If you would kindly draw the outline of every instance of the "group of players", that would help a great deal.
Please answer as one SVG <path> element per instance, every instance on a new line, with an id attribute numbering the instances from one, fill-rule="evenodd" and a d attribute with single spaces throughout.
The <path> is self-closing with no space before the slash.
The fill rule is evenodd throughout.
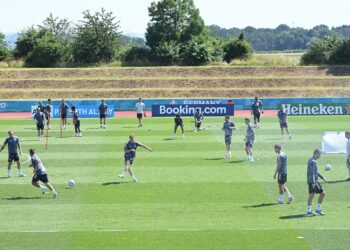
<path id="1" fill-rule="evenodd" d="M 317 161 L 321 156 L 321 152 L 317 149 L 315 149 L 312 157 L 308 160 L 307 167 L 307 181 L 309 188 L 309 196 L 307 200 L 307 215 L 312 216 L 317 214 L 324 215 L 321 205 L 325 196 L 325 193 L 317 178 L 320 178 L 326 182 L 326 179 L 318 172 Z M 273 178 L 278 180 L 279 194 L 278 204 L 284 204 L 284 192 L 288 198 L 287 204 L 290 204 L 294 198 L 286 186 L 288 169 L 287 166 L 287 154 L 282 151 L 282 145 L 276 144 L 273 148 L 277 155 L 277 163 Z M 253 146 L 255 139 L 255 129 L 260 128 L 260 118 L 263 113 L 263 106 L 261 101 L 257 96 L 251 106 L 251 114 L 254 118 L 254 125 L 248 117 L 244 119 L 246 125 L 245 146 L 248 161 L 254 161 L 253 152 Z M 34 174 L 32 180 L 32 185 L 39 188 L 44 193 L 48 188 L 52 193 L 54 199 L 58 194 L 48 179 L 46 170 L 41 160 L 35 153 L 35 149 L 30 149 L 29 154 L 31 158 L 31 165 L 34 169 Z M 118 177 L 123 179 L 128 172 L 134 182 L 139 182 L 130 168 L 136 156 L 136 151 L 138 147 L 142 147 L 152 152 L 153 151 L 150 147 L 135 140 L 135 136 L 131 134 L 128 141 L 124 146 L 124 170 Z M 0 153 L 8 144 L 8 177 L 11 177 L 11 166 L 13 161 L 16 162 L 20 177 L 25 177 L 21 169 L 19 157 L 22 153 L 19 139 L 11 130 L 7 132 L 9 136 L 5 141 L 0 150 Z M 49 99 L 45 107 L 40 101 L 34 116 L 38 131 L 39 140 L 42 140 L 44 127 L 46 120 L 47 129 L 50 129 L 52 106 L 51 99 Z M 231 147 L 233 131 L 236 129 L 234 122 L 230 121 L 230 116 L 225 116 L 225 120 L 222 128 L 224 132 L 226 149 L 226 158 L 231 158 Z M 282 104 L 280 106 L 277 114 L 281 130 L 281 136 L 284 137 L 284 130 L 286 130 L 290 139 L 292 138 L 288 129 L 287 114 Z M 63 98 L 60 104 L 60 118 L 61 129 L 66 129 L 67 125 L 67 116 L 69 112 L 69 107 Z M 102 98 L 98 108 L 100 117 L 100 128 L 106 129 L 107 105 Z M 138 127 L 142 127 L 142 119 L 145 114 L 145 105 L 140 97 L 135 106 L 138 122 Z M 71 111 L 76 136 L 81 136 L 80 123 L 80 119 L 76 107 L 72 104 Z M 204 117 L 199 108 L 194 115 L 195 132 L 205 130 L 202 124 Z M 184 123 L 181 114 L 176 114 L 174 121 L 174 139 L 176 139 L 176 133 L 179 126 L 181 128 L 182 136 L 184 140 Z M 346 165 L 349 171 L 349 181 L 350 179 L 350 132 L 345 132 L 345 136 L 348 140 L 347 145 L 347 154 Z M 319 194 L 317 207 L 314 214 L 311 206 L 315 194 Z M 43 182 L 45 186 L 39 185 L 39 181 Z"/>

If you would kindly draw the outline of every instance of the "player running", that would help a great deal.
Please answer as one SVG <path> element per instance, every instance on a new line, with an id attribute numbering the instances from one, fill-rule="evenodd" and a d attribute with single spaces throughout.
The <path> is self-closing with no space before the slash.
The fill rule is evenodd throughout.
<path id="1" fill-rule="evenodd" d="M 350 131 L 346 131 L 348 132 L 345 132 L 345 138 L 347 138 L 348 142 L 347 140 L 346 153 L 346 165 L 348 169 L 349 173 L 349 178 L 346 180 L 350 181 Z"/>
<path id="2" fill-rule="evenodd" d="M 315 151 L 314 149 L 313 157 L 312 157 L 308 160 L 307 173 L 307 180 L 309 188 L 309 196 L 307 202 L 307 215 L 311 216 L 315 216 L 315 214 L 312 210 L 312 201 L 314 197 L 315 193 L 319 195 L 317 209 L 314 211 L 320 215 L 326 215 L 322 212 L 321 208 L 321 205 L 323 200 L 325 196 L 325 193 L 321 185 L 318 181 L 318 177 L 319 177 L 326 182 L 327 182 L 325 178 L 318 172 L 317 164 L 317 160 L 319 159 L 321 155 L 320 151 L 317 148 Z"/>
<path id="3" fill-rule="evenodd" d="M 194 116 L 195 130 L 193 131 L 197 132 L 195 131 L 200 131 L 202 130 L 201 125 L 204 118 L 203 114 L 201 113 L 199 108 L 196 108 L 196 110 Z M 205 130 L 205 128 L 202 129 Z"/>
<path id="4" fill-rule="evenodd" d="M 249 118 L 245 118 L 245 123 L 247 126 L 247 130 L 245 138 L 246 144 L 245 150 L 248 157 L 247 160 L 252 161 L 254 161 L 253 152 L 253 146 L 255 138 L 255 133 L 254 129 L 258 126 L 256 125 L 252 125 Z"/>
<path id="5" fill-rule="evenodd" d="M 39 142 L 40 141 L 41 141 L 43 136 L 43 132 L 45 124 L 45 116 L 43 112 L 42 113 L 39 107 L 37 110 L 37 111 L 34 116 L 34 120 L 35 120 L 38 133 Z"/>
<path id="6" fill-rule="evenodd" d="M 174 129 L 174 139 L 175 141 L 176 137 L 177 128 L 180 126 L 182 133 L 182 139 L 184 139 L 184 127 L 183 120 L 180 113 L 178 113 L 174 119 L 174 124 L 175 122 Z"/>
<path id="7" fill-rule="evenodd" d="M 143 125 L 142 126 L 142 121 L 143 115 L 146 116 L 144 111 L 145 107 L 145 105 L 140 97 L 139 99 L 135 106 L 136 111 L 139 124 L 138 127 L 142 127 Z"/>
<path id="8" fill-rule="evenodd" d="M 80 120 L 79 116 L 78 111 L 77 111 L 75 106 L 73 106 L 71 107 L 72 111 L 72 117 L 75 130 L 75 136 L 79 137 L 83 137 L 82 136 L 80 128 Z"/>
<path id="9" fill-rule="evenodd" d="M 279 106 L 279 110 L 277 114 L 278 117 L 281 130 L 281 135 L 283 140 L 284 136 L 284 128 L 288 134 L 290 140 L 292 137 L 289 131 L 288 127 L 288 123 L 287 121 L 288 119 L 286 111 L 285 112 L 284 107 L 282 104 Z"/>
<path id="10" fill-rule="evenodd" d="M 137 147 L 141 147 L 145 148 L 151 152 L 153 151 L 151 148 L 139 142 L 135 141 L 135 137 L 132 133 L 129 137 L 129 141 L 125 144 L 124 149 L 125 155 L 124 153 L 125 163 L 125 168 L 123 172 L 119 176 L 119 178 L 124 178 L 127 172 L 129 173 L 132 178 L 133 182 L 138 182 L 137 178 L 136 178 L 131 169 L 131 166 L 133 162 L 136 157 L 136 151 Z"/>
<path id="11" fill-rule="evenodd" d="M 62 99 L 60 106 L 60 115 L 61 123 L 63 127 L 63 129 L 66 129 L 67 121 L 67 115 L 69 111 L 69 107 L 67 103 L 66 103 L 64 99 Z"/>
<path id="12" fill-rule="evenodd" d="M 33 167 L 33 172 L 32 185 L 39 188 L 44 194 L 46 191 L 48 187 L 51 192 L 52 192 L 52 198 L 56 198 L 58 194 L 50 182 L 49 182 L 46 170 L 42 162 L 39 157 L 35 154 L 35 150 L 30 148 L 29 152 L 31 159 L 31 165 L 28 167 Z M 43 186 L 39 184 L 39 180 L 40 181 L 44 183 L 46 187 Z"/>
<path id="13" fill-rule="evenodd" d="M 230 120 L 230 116 L 226 115 L 225 118 L 225 122 L 224 122 L 222 130 L 224 130 L 225 134 L 225 141 L 227 152 L 225 157 L 227 158 L 231 158 L 232 155 L 231 152 L 232 134 L 234 129 L 235 131 L 235 124 L 231 121 Z"/>
<path id="14" fill-rule="evenodd" d="M 50 128 L 51 118 L 52 107 L 52 103 L 51 99 L 48 99 L 47 103 L 45 107 L 44 112 L 47 123 L 47 128 L 50 129 L 51 127 Z"/>
<path id="15" fill-rule="evenodd" d="M 108 110 L 107 103 L 106 105 L 103 98 L 101 101 L 101 103 L 98 108 L 100 117 L 100 128 L 106 129 L 106 119 Z"/>
<path id="16" fill-rule="evenodd" d="M 261 114 L 264 114 L 262 101 L 257 98 L 259 97 L 255 97 L 255 99 L 251 106 L 251 115 L 255 116 L 254 117 L 254 123 L 259 129 L 260 118 Z"/>
<path id="17" fill-rule="evenodd" d="M 277 175 L 278 176 L 277 181 L 278 179 L 279 192 L 280 196 L 278 202 L 276 203 L 280 204 L 283 204 L 284 200 L 284 192 L 288 195 L 288 200 L 287 204 L 289 204 L 293 201 L 293 197 L 287 188 L 285 184 L 287 181 L 287 155 L 283 152 L 280 150 L 282 149 L 281 145 L 275 145 L 274 148 L 275 152 L 278 154 L 277 159 L 277 163 L 276 170 L 273 177 L 275 180 Z"/>
<path id="18" fill-rule="evenodd" d="M 8 133 L 9 137 L 5 140 L 3 145 L 0 150 L 1 153 L 7 144 L 8 146 L 8 178 L 12 177 L 11 176 L 11 170 L 12 162 L 14 161 L 16 162 L 19 173 L 19 177 L 24 177 L 24 174 L 22 173 L 20 161 L 19 156 L 22 155 L 22 152 L 20 144 L 19 139 L 14 133 L 12 130 L 9 130 Z M 18 154 L 17 148 L 19 151 L 19 155 Z"/>

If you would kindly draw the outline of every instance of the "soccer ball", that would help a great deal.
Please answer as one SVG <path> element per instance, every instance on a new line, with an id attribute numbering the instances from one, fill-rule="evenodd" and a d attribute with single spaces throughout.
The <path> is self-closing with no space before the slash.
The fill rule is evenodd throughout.
<path id="1" fill-rule="evenodd" d="M 75 181 L 73 180 L 69 180 L 68 182 L 68 186 L 71 187 L 75 186 Z"/>
<path id="2" fill-rule="evenodd" d="M 333 167 L 329 164 L 326 164 L 325 169 L 326 171 L 330 171 L 332 168 Z"/>

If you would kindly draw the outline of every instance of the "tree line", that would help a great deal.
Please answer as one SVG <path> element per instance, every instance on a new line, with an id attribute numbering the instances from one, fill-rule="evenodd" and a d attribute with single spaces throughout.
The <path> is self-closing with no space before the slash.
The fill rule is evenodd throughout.
<path id="1" fill-rule="evenodd" d="M 236 59 L 244 60 L 250 57 L 254 50 L 282 50 L 309 49 L 302 59 L 301 64 L 347 64 L 348 59 L 344 59 L 349 50 L 349 42 L 350 26 L 344 26 L 330 29 L 324 25 L 317 26 L 310 30 L 299 28 L 291 28 L 286 25 L 281 25 L 274 29 L 256 29 L 252 27 L 248 27 L 242 30 L 233 28 L 228 30 L 215 26 L 206 27 L 199 10 L 194 4 L 193 0 L 161 0 L 152 3 L 148 9 L 150 18 L 145 35 L 146 41 L 142 39 L 123 36 L 119 22 L 112 12 L 102 9 L 97 12 L 83 11 L 81 20 L 77 23 L 73 23 L 66 19 L 61 19 L 51 14 L 43 21 L 41 25 L 31 26 L 19 33 L 13 50 L 8 49 L 4 35 L 0 32 L 0 61 L 15 59 L 23 60 L 26 67 L 65 67 L 98 65 L 104 63 L 110 63 L 117 60 L 128 66 L 184 65 L 204 65 L 215 62 L 230 62 Z"/>

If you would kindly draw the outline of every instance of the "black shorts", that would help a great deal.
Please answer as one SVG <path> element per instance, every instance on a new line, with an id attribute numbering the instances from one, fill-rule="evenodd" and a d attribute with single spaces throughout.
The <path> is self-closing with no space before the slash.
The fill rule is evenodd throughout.
<path id="1" fill-rule="evenodd" d="M 175 124 L 175 129 L 176 129 L 180 126 L 182 130 L 184 128 L 183 124 Z"/>
<path id="2" fill-rule="evenodd" d="M 43 130 L 44 128 L 44 124 L 37 124 L 37 128 L 38 130 L 41 129 Z"/>
<path id="3" fill-rule="evenodd" d="M 100 114 L 100 119 L 102 119 L 106 118 L 106 114 Z"/>
<path id="4" fill-rule="evenodd" d="M 288 126 L 287 122 L 281 122 L 280 125 L 281 130 L 283 128 L 288 128 Z"/>
<path id="5" fill-rule="evenodd" d="M 232 142 L 232 135 L 227 134 L 226 136 L 225 134 L 225 144 L 231 144 Z"/>
<path id="6" fill-rule="evenodd" d="M 247 140 L 246 143 L 246 147 L 253 148 L 253 146 L 254 140 Z"/>
<path id="7" fill-rule="evenodd" d="M 315 187 L 313 188 L 311 183 L 308 183 L 309 189 L 309 194 L 315 193 L 318 194 L 322 193 L 324 191 L 320 183 L 318 182 L 316 182 L 315 185 Z"/>
<path id="8" fill-rule="evenodd" d="M 281 184 L 285 184 L 287 181 L 287 174 L 278 174 L 278 183 Z"/>
<path id="9" fill-rule="evenodd" d="M 130 163 L 130 165 L 132 165 L 135 158 L 126 158 L 125 156 L 125 164 L 128 160 Z"/>
<path id="10" fill-rule="evenodd" d="M 44 183 L 48 183 L 49 181 L 47 175 L 48 174 L 40 175 L 35 174 L 32 179 L 32 182 L 36 182 L 40 181 Z"/>
<path id="11" fill-rule="evenodd" d="M 348 156 L 346 162 L 347 167 L 350 168 L 350 156 Z"/>
<path id="12" fill-rule="evenodd" d="M 141 113 L 137 113 L 137 117 L 138 119 L 142 119 L 143 118 L 143 114 Z"/>
<path id="13" fill-rule="evenodd" d="M 80 120 L 76 120 L 78 121 L 75 121 L 74 125 L 76 126 L 74 127 L 80 127 Z"/>
<path id="14" fill-rule="evenodd" d="M 60 115 L 61 119 L 66 119 L 67 118 L 67 114 L 62 114 Z"/>
<path id="15" fill-rule="evenodd" d="M 46 113 L 48 112 L 44 113 L 45 115 L 45 119 L 47 120 L 51 117 L 50 113 Z"/>
<path id="16" fill-rule="evenodd" d="M 19 161 L 19 157 L 18 153 L 9 153 L 8 158 L 8 162 L 10 162 L 15 161 L 15 162 Z"/>
<path id="17" fill-rule="evenodd" d="M 253 114 L 254 116 L 254 121 L 260 122 L 260 111 L 259 113 L 255 113 Z"/>
<path id="18" fill-rule="evenodd" d="M 201 125 L 202 123 L 202 121 L 195 121 L 195 125 L 198 129 Z"/>

